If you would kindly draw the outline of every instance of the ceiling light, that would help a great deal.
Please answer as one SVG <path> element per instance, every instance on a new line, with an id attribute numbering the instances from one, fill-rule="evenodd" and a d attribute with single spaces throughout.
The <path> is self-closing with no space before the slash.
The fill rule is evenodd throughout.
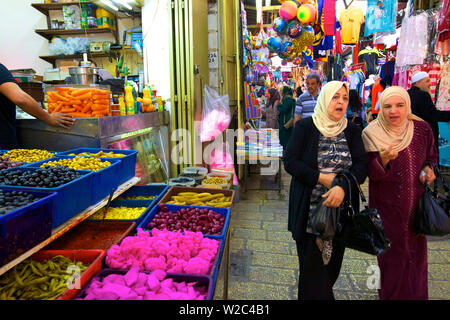
<path id="1" fill-rule="evenodd" d="M 121 3 L 120 4 L 125 7 L 129 10 L 132 10 L 132 7 L 124 0 L 113 0 L 117 3 Z"/>
<path id="2" fill-rule="evenodd" d="M 106 5 L 112 9 L 116 11 L 118 11 L 118 8 L 114 5 L 108 0 L 101 0 L 102 3 Z"/>

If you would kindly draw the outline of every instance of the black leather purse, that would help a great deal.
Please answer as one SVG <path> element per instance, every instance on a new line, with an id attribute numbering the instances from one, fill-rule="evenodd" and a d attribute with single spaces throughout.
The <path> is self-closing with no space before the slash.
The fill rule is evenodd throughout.
<path id="1" fill-rule="evenodd" d="M 344 171 L 338 175 L 347 181 L 349 189 L 349 195 L 344 202 L 341 211 L 339 224 L 341 225 L 341 230 L 337 236 L 337 240 L 346 247 L 373 255 L 379 255 L 387 251 L 390 247 L 390 242 L 385 233 L 382 221 L 377 209 L 368 207 L 366 199 L 354 175 L 348 171 Z M 355 212 L 352 203 L 352 184 L 356 185 L 359 191 L 360 197 L 365 209 L 359 212 Z"/>
<path id="2" fill-rule="evenodd" d="M 431 163 L 435 171 L 436 179 L 434 182 L 434 190 L 432 191 L 428 184 L 426 184 L 424 193 L 419 202 L 414 223 L 416 233 L 420 235 L 442 236 L 450 234 L 450 194 L 448 185 L 445 182 L 437 167 L 434 163 Z M 443 193 L 438 192 L 438 185 L 442 186 Z"/>

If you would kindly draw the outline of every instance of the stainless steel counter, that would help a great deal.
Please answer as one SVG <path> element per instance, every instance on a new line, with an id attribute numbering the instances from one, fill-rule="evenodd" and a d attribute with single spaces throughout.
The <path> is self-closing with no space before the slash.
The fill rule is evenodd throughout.
<path id="1" fill-rule="evenodd" d="M 169 111 L 124 116 L 95 118 L 78 118 L 71 130 L 50 126 L 39 120 L 33 119 L 23 119 L 17 120 L 17 131 L 19 147 L 29 149 L 34 148 L 60 152 L 78 148 L 97 148 L 130 150 L 139 150 L 135 175 L 141 178 L 140 183 L 145 184 L 153 182 L 166 182 L 170 176 L 169 153 L 170 119 Z"/>
<path id="2" fill-rule="evenodd" d="M 162 112 L 156 112 L 114 117 L 88 118 L 78 118 L 70 130 L 51 126 L 37 119 L 21 119 L 17 120 L 17 130 L 19 145 L 24 148 L 43 148 L 53 151 L 64 151 L 71 148 L 80 147 L 106 147 L 108 143 L 114 138 L 122 134 L 144 129 L 169 126 L 170 119 L 169 112 L 166 111 Z"/>

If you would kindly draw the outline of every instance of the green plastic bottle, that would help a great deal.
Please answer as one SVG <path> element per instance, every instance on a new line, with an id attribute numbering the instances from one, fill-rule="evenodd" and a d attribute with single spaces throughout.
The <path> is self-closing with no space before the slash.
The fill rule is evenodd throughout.
<path id="1" fill-rule="evenodd" d="M 133 95 L 133 87 L 131 86 L 125 86 L 125 98 L 127 115 L 135 114 L 135 103 Z"/>

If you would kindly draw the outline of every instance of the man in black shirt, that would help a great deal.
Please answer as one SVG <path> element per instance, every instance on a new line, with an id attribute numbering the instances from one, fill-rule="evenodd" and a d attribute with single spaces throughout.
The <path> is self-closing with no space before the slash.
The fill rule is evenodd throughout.
<path id="1" fill-rule="evenodd" d="M 436 147 L 438 147 L 438 143 L 439 131 L 438 122 L 446 122 L 450 121 L 450 111 L 441 111 L 437 110 L 431 98 L 430 89 L 431 82 L 429 76 L 426 72 L 419 72 L 412 76 L 412 87 L 408 91 L 411 101 L 411 105 L 412 113 L 429 123 L 432 129 Z"/>
<path id="2" fill-rule="evenodd" d="M 39 104 L 29 95 L 18 86 L 14 78 L 7 68 L 2 64 L 0 62 L 0 150 L 6 150 L 18 147 L 16 132 L 16 105 L 29 114 L 42 121 L 50 125 L 62 127 L 69 130 L 75 120 L 69 115 L 58 113 L 50 114 L 39 106 Z"/>

